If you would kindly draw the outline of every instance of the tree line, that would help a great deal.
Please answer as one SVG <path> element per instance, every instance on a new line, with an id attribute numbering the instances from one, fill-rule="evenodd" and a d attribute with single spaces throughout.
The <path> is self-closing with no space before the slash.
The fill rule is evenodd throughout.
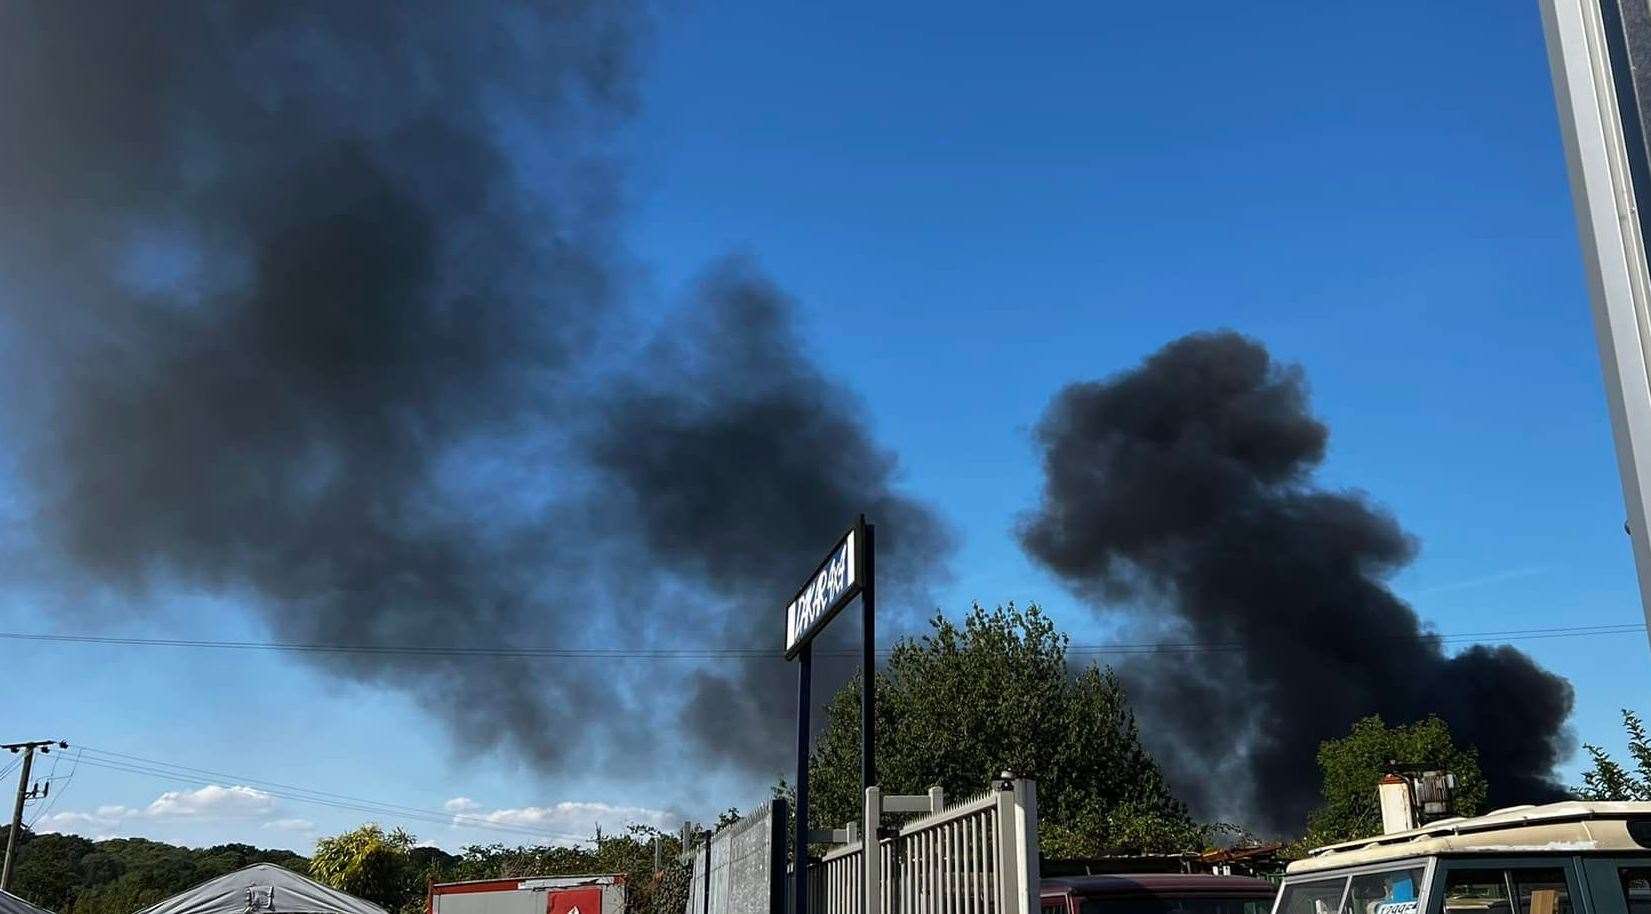
<path id="1" fill-rule="evenodd" d="M 979 793 L 1002 768 L 1038 778 L 1041 850 L 1047 859 L 1196 851 L 1257 841 L 1236 825 L 1198 820 L 1178 798 L 1143 743 L 1123 685 L 1111 670 L 1094 663 L 1074 668 L 1067 659 L 1068 640 L 1037 607 L 985 609 L 977 605 L 959 622 L 936 616 L 927 636 L 902 640 L 878 675 L 878 773 L 887 793 L 921 793 L 940 785 L 954 801 Z M 455 854 L 424 845 L 406 831 L 369 824 L 317 842 L 312 856 L 235 844 L 193 850 L 136 838 L 93 841 L 76 835 L 24 834 L 12 890 L 57 914 L 130 914 L 194 885 L 257 862 L 276 863 L 402 914 L 422 911 L 429 882 L 596 873 L 625 873 L 632 913 L 678 914 L 685 908 L 687 880 L 679 837 L 638 825 L 617 834 L 597 832 L 579 847 L 472 845 Z M 1323 798 L 1285 854 L 1377 833 L 1382 828 L 1375 784 L 1391 762 L 1446 767 L 1457 776 L 1456 813 L 1480 813 L 1488 791 L 1474 747 L 1457 744 L 1439 718 L 1390 723 L 1373 716 L 1357 723 L 1347 735 L 1323 742 L 1317 755 Z M 811 821 L 824 825 L 858 819 L 861 798 L 859 758 L 860 682 L 853 679 L 831 698 L 811 759 Z M 1625 767 L 1596 745 L 1586 745 L 1592 763 L 1575 795 L 1586 800 L 1651 799 L 1651 741 L 1639 716 L 1623 711 L 1633 768 Z M 656 841 L 661 845 L 665 871 L 654 872 Z"/>
<path id="2" fill-rule="evenodd" d="M 393 914 L 415 914 L 424 910 L 427 885 L 432 882 L 574 874 L 625 873 L 630 911 L 680 914 L 686 906 L 687 871 L 674 863 L 682 848 L 677 838 L 638 826 L 619 834 L 596 833 L 580 846 L 506 846 L 501 844 L 469 846 L 457 854 L 418 844 L 417 838 L 405 831 L 367 824 L 348 832 L 319 840 L 309 858 L 292 851 L 233 844 L 194 849 L 138 838 L 120 838 L 95 841 L 74 835 L 24 833 L 12 886 L 13 893 L 56 914 L 130 914 L 211 879 L 257 863 L 274 863 L 384 907 Z M 654 839 L 662 841 L 666 870 L 654 873 Z"/>

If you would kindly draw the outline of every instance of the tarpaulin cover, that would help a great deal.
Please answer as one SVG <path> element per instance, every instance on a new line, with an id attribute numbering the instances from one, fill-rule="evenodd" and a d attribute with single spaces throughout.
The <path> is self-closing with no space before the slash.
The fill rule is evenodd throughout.
<path id="1" fill-rule="evenodd" d="M 260 863 L 211 880 L 142 910 L 139 914 L 388 914 L 377 905 L 326 886 L 277 865 Z"/>
<path id="2" fill-rule="evenodd" d="M 0 914 L 49 914 L 51 913 L 9 892 L 0 890 Z"/>

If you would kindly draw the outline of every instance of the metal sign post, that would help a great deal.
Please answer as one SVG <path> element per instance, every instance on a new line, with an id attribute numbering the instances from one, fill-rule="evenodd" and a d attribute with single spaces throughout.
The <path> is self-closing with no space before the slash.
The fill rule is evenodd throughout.
<path id="1" fill-rule="evenodd" d="M 875 734 L 876 728 L 875 705 L 876 680 L 875 673 L 875 622 L 874 527 L 867 525 L 862 514 L 857 525 L 858 567 L 862 569 L 864 577 L 861 594 L 862 618 L 863 623 L 861 728 L 862 734 L 862 792 L 877 785 L 875 758 Z M 875 848 L 875 836 L 868 828 L 867 833 Z M 873 860 L 874 855 L 867 853 L 867 861 Z"/>
<path id="2" fill-rule="evenodd" d="M 867 800 L 862 827 L 864 914 L 880 914 L 881 857 L 879 839 L 880 809 L 874 810 L 870 804 L 875 800 L 880 803 L 875 760 L 876 716 L 874 542 L 874 528 L 866 524 L 863 514 L 857 523 L 862 534 L 858 539 L 861 552 L 859 564 L 865 574 L 861 597 L 863 630 L 861 691 L 862 795 Z"/>
<path id="3" fill-rule="evenodd" d="M 1540 0 L 1595 323 L 1643 608 L 1651 623 L 1651 273 L 1647 266 L 1647 238 L 1651 236 L 1651 9 L 1644 0 Z"/>
<path id="4" fill-rule="evenodd" d="M 861 514 L 855 525 L 844 534 L 786 608 L 785 657 L 799 661 L 796 807 L 794 873 L 794 914 L 808 914 L 808 752 L 809 748 L 813 638 L 856 596 L 862 597 L 864 640 L 862 652 L 862 776 L 867 788 L 876 783 L 873 750 L 875 730 L 875 690 L 873 548 L 874 529 Z M 867 860 L 876 855 L 876 835 L 866 836 Z"/>
<path id="5" fill-rule="evenodd" d="M 811 672 L 811 644 L 805 643 L 798 657 L 799 667 L 796 801 L 793 874 L 794 880 L 794 902 L 792 914 L 806 914 L 808 897 L 808 861 L 807 857 L 808 839 L 808 762 Z"/>

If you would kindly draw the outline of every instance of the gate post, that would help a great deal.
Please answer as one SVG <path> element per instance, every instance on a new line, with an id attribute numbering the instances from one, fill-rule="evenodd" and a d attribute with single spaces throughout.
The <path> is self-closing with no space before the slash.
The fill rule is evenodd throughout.
<path id="1" fill-rule="evenodd" d="M 1015 779 L 1013 792 L 1016 810 L 1015 827 L 1017 841 L 1021 856 L 1020 872 L 1024 883 L 1022 894 L 1023 907 L 1022 914 L 1037 914 L 1040 910 L 1040 854 L 1038 838 L 1038 815 L 1035 780 L 1027 778 Z"/>
<path id="2" fill-rule="evenodd" d="M 996 853 L 998 899 L 997 910 L 1000 914 L 1022 914 L 1017 898 L 1021 893 L 1017 874 L 1018 870 L 1013 821 L 1015 815 L 1011 780 L 1006 778 L 996 783 L 996 816 L 994 842 Z"/>
<path id="3" fill-rule="evenodd" d="M 787 855 L 788 803 L 784 798 L 774 798 L 769 805 L 769 821 L 767 825 L 769 832 L 769 902 L 767 910 L 771 914 L 787 914 L 787 888 L 788 884 L 786 868 Z"/>
<path id="4" fill-rule="evenodd" d="M 999 910 L 1005 914 L 1039 914 L 1040 873 L 1037 836 L 1037 815 L 1035 781 L 1015 777 L 1006 771 L 997 782 L 997 859 L 999 871 Z"/>
<path id="5" fill-rule="evenodd" d="M 703 910 L 704 914 L 711 914 L 712 849 L 714 841 L 714 831 L 706 830 L 703 834 L 705 845 L 705 876 L 702 895 L 704 905 Z"/>
<path id="6" fill-rule="evenodd" d="M 864 898 L 862 908 L 863 914 L 881 914 L 881 846 L 879 838 L 882 799 L 879 786 L 870 786 L 865 789 L 864 808 L 864 829 L 861 841 L 864 879 Z"/>

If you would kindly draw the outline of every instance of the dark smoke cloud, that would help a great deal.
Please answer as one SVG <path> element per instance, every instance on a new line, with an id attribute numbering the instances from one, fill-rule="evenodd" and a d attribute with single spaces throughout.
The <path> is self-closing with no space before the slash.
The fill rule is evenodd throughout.
<path id="1" fill-rule="evenodd" d="M 16 408 L 46 544 L 70 567 L 133 593 L 135 606 L 163 602 L 173 584 L 248 593 L 278 637 L 306 642 L 475 644 L 522 629 L 542 596 L 533 587 L 559 560 L 540 523 L 470 515 L 452 490 L 464 477 L 451 462 L 481 441 L 519 435 L 550 419 L 546 382 L 568 372 L 567 353 L 609 305 L 612 284 L 605 207 L 588 202 L 614 193 L 596 181 L 573 193 L 525 185 L 499 136 L 507 124 L 561 142 L 554 155 L 568 164 L 600 152 L 582 140 L 593 110 L 623 107 L 634 13 L 620 6 L 496 7 L 487 15 L 448 4 L 231 6 L 182 3 L 114 5 L 93 15 L 64 4 L 14 4 L 4 14 L 7 101 L 0 103 L 0 193 L 6 202 L 0 253 L 10 295 L 4 335 L 37 396 Z M 329 663 L 330 670 L 408 690 L 474 746 L 505 743 L 542 765 L 577 745 L 572 722 L 605 692 L 589 677 L 528 677 L 518 665 L 361 657 Z M 552 636 L 563 626 L 548 612 L 535 628 Z"/>
<path id="2" fill-rule="evenodd" d="M 829 543 L 863 510 L 878 527 L 878 575 L 880 618 L 914 604 L 941 572 L 940 559 L 950 550 L 950 535 L 929 509 L 894 490 L 895 459 L 872 441 L 857 415 L 863 408 L 855 397 L 820 374 L 785 316 L 791 311 L 782 293 L 741 262 L 729 262 L 707 276 L 699 290 L 699 304 L 649 356 L 650 370 L 621 388 L 592 447 L 597 461 L 625 491 L 643 494 L 631 503 L 649 551 L 676 572 L 705 579 L 718 596 L 719 616 L 708 621 L 718 643 L 779 642 L 775 611 L 811 572 Z M 795 755 L 787 738 L 795 708 L 795 670 L 771 662 L 746 660 L 734 666 L 705 670 L 693 676 L 686 714 L 693 733 L 710 736 L 706 749 L 734 758 L 760 759 L 775 770 Z M 847 668 L 821 667 L 820 695 L 829 695 Z"/>
<path id="3" fill-rule="evenodd" d="M 1297 827 L 1318 796 L 1314 754 L 1320 741 L 1345 734 L 1356 718 L 1379 712 L 1392 724 L 1439 713 L 1457 738 L 1477 746 L 1495 805 L 1560 798 L 1551 771 L 1571 748 L 1565 724 L 1573 703 L 1570 685 L 1513 648 L 1476 646 L 1452 657 L 1383 581 L 1414 556 L 1415 545 L 1394 520 L 1357 493 L 1324 491 L 1310 477 L 1324 455 L 1328 431 L 1310 412 L 1301 369 L 1278 365 L 1256 341 L 1226 332 L 1192 335 L 1169 344 L 1138 367 L 1103 381 L 1070 385 L 1055 398 L 1037 430 L 1046 476 L 1042 505 L 1021 524 L 1020 538 L 1031 555 L 1104 609 L 1135 605 L 1140 620 L 1172 640 L 1228 645 L 1230 651 L 1161 654 L 1124 667 L 1148 737 L 1196 808 L 1274 829 Z"/>
<path id="4" fill-rule="evenodd" d="M 621 185 L 606 144 L 632 103 L 632 61 L 646 18 L 631 4 L 606 2 L 211 5 L 181 2 L 111 5 L 91 14 L 67 4 L 8 4 L 0 22 L 0 279 L 7 291 L 0 340 L 10 396 L 0 412 L 18 470 L 11 486 L 40 535 L 31 567 L 112 588 L 114 612 L 143 612 L 183 589 L 245 599 L 279 639 L 324 643 L 605 645 L 673 630 L 691 644 L 762 641 L 813 555 L 859 510 L 887 513 L 896 568 L 931 569 L 945 544 L 930 513 L 891 492 L 892 463 L 794 341 L 784 300 L 750 276 L 710 281 L 674 338 L 628 368 L 611 340 L 628 326 L 626 259 L 614 241 Z M 544 670 L 511 663 L 353 655 L 315 660 L 327 671 L 409 693 L 472 748 L 502 746 L 549 772 L 583 746 L 613 765 L 657 762 L 675 721 L 660 667 L 572 661 Z M 686 678 L 689 740 L 731 764 L 773 770 L 758 744 L 719 740 L 730 720 L 707 715 L 708 694 L 741 720 L 760 721 L 767 681 L 756 667 L 717 667 Z"/>

